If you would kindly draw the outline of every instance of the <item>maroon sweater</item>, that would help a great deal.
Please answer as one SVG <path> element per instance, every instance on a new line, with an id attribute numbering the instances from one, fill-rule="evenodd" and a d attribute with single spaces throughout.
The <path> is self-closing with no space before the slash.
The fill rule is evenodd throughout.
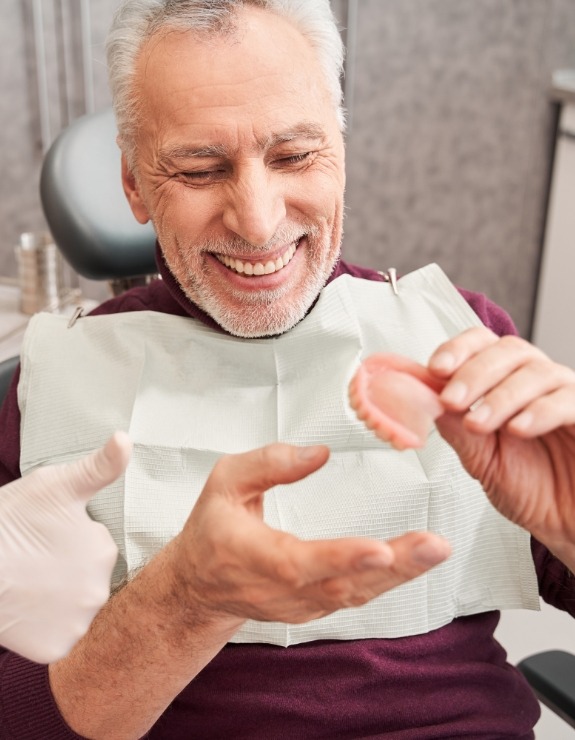
<path id="1" fill-rule="evenodd" d="M 493 637 L 500 616 L 498 611 L 457 619 L 440 629 L 407 638 L 312 642 L 286 648 L 268 645 L 228 644 L 178 696 L 146 736 L 152 740 L 266 739 L 339 738 L 447 739 L 452 738 L 533 738 L 532 729 L 539 716 L 539 705 L 520 673 L 506 662 L 506 653 Z M 62 719 L 51 694 L 47 669 L 0 648 L 0 738 L 19 740 L 79 740 Z M 161 269 L 164 279 L 147 287 L 134 289 L 102 305 L 94 313 L 102 314 L 138 310 L 152 310 L 175 315 L 192 316 L 213 326 L 213 321 L 187 300 L 162 262 Z M 532 547 L 542 596 L 548 602 L 575 615 L 575 579 L 570 578 L 567 569 L 535 540 Z M 19 417 L 14 384 L 0 414 L 0 485 L 19 476 Z M 498 334 L 516 333 L 509 317 L 482 295 L 460 291 L 485 324 Z M 340 262 L 331 279 L 346 274 L 381 281 L 379 274 Z"/>

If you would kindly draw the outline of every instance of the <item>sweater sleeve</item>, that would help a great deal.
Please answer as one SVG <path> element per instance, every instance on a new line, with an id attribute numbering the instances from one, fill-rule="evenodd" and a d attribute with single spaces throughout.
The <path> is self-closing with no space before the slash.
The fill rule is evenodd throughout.
<path id="1" fill-rule="evenodd" d="M 50 689 L 47 666 L 33 663 L 0 647 L 0 737 L 9 740 L 82 740 L 86 739 L 71 730 L 63 720 Z"/>
<path id="2" fill-rule="evenodd" d="M 575 575 L 543 545 L 533 537 L 530 542 L 538 579 L 539 593 L 545 602 L 575 617 Z"/>
<path id="3" fill-rule="evenodd" d="M 490 329 L 499 336 L 510 335 L 517 335 L 517 330 L 510 316 L 500 307 L 491 301 L 483 294 L 474 292 L 459 288 L 459 291 L 486 327 Z"/>

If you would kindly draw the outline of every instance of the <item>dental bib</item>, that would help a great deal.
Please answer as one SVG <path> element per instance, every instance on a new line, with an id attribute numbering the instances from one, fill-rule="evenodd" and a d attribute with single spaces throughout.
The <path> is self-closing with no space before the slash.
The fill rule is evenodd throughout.
<path id="1" fill-rule="evenodd" d="M 391 638 L 429 632 L 460 616 L 504 608 L 539 608 L 537 581 L 531 556 L 529 534 L 506 520 L 492 507 L 478 483 L 465 473 L 456 454 L 434 427 L 424 448 L 399 452 L 375 437 L 356 417 L 347 399 L 348 383 L 362 359 L 376 352 L 393 352 L 425 364 L 439 343 L 481 322 L 437 265 L 429 265 L 400 279 L 397 296 L 388 284 L 342 276 L 326 286 L 310 314 L 286 334 L 276 338 L 241 339 L 216 332 L 196 320 L 146 311 L 81 318 L 69 329 L 67 318 L 38 313 L 31 321 L 25 338 L 18 395 L 22 416 L 21 473 L 40 466 L 75 459 L 101 446 L 116 429 L 126 430 L 135 445 L 126 476 L 97 494 L 88 506 L 92 517 L 108 526 L 120 551 L 114 582 L 145 562 L 181 530 L 216 460 L 223 454 L 243 452 L 276 441 L 300 445 L 327 444 L 332 452 L 327 465 L 301 482 L 271 489 L 265 496 L 265 522 L 304 539 L 361 536 L 386 540 L 412 530 L 429 530 L 442 535 L 451 543 L 453 554 L 445 563 L 361 607 L 346 609 L 302 625 L 248 621 L 232 641 L 286 645 L 321 639 Z"/>

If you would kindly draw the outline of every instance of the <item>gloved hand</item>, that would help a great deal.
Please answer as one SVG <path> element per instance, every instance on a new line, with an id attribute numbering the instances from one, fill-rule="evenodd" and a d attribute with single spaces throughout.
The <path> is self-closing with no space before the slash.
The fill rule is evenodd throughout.
<path id="1" fill-rule="evenodd" d="M 117 432 L 102 449 L 71 464 L 50 466 L 36 470 L 23 478 L 0 488 L 0 644 L 36 662 L 49 663 L 64 657 L 75 643 L 87 630 L 94 616 L 109 596 L 110 579 L 117 555 L 117 549 L 107 529 L 89 518 L 85 506 L 92 495 L 119 477 L 126 469 L 131 451 L 131 443 L 125 433 Z"/>

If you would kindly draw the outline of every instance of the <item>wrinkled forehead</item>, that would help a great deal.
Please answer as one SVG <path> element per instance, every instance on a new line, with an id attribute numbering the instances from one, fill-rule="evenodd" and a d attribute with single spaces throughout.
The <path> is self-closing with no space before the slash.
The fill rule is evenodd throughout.
<path id="1" fill-rule="evenodd" d="M 300 119 L 324 121 L 327 126 L 332 117 L 335 124 L 336 110 L 315 51 L 306 38 L 287 20 L 270 12 L 252 8 L 241 12 L 235 24 L 222 31 L 207 34 L 172 28 L 161 28 L 145 42 L 138 59 L 135 84 L 137 97 L 140 102 L 140 123 L 144 128 L 169 124 L 177 127 L 193 125 L 205 127 L 240 126 L 250 123 L 260 136 L 266 136 L 265 129 L 271 125 L 276 129 L 282 120 L 289 127 Z"/>

